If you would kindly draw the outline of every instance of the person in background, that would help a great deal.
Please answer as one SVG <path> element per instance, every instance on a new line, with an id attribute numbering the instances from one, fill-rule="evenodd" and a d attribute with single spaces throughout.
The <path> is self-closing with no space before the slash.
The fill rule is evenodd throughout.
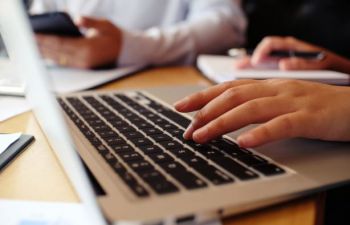
<path id="1" fill-rule="evenodd" d="M 79 18 L 76 23 L 86 34 L 85 38 L 72 38 L 44 35 L 37 35 L 40 50 L 45 57 L 65 66 L 84 68 L 92 68 L 115 62 L 120 66 L 139 65 L 189 64 L 194 62 L 198 54 L 211 54 L 225 52 L 229 47 L 243 45 L 246 22 L 244 15 L 240 7 L 240 0 L 150 0 L 146 1 L 138 0 L 123 1 L 119 0 L 73 0 L 69 1 L 59 0 L 34 0 L 31 10 L 32 13 L 39 13 L 51 11 L 67 11 L 74 19 Z"/>
<path id="2" fill-rule="evenodd" d="M 275 60 L 268 57 L 271 52 L 276 50 L 291 51 L 321 52 L 324 54 L 324 58 L 322 60 L 314 59 L 306 59 L 294 57 L 288 58 L 281 58 L 277 60 L 277 65 L 280 70 L 332 70 L 346 73 L 350 73 L 350 60 L 331 51 L 305 42 L 297 39 L 293 37 L 287 37 L 271 36 L 263 39 L 256 47 L 252 56 L 248 56 L 238 59 L 234 61 L 234 67 L 237 69 L 251 68 L 258 67 L 266 62 L 270 60 Z"/>

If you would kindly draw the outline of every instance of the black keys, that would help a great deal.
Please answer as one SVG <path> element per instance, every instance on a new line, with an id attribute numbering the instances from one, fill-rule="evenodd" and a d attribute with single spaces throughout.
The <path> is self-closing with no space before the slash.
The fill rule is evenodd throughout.
<path id="1" fill-rule="evenodd" d="M 176 162 L 169 162 L 167 163 L 160 164 L 160 166 L 178 181 L 184 186 L 189 189 L 194 189 L 206 187 L 207 185 L 205 182 L 192 173 L 186 170 L 187 169 L 180 164 Z"/>
<path id="2" fill-rule="evenodd" d="M 97 144 L 96 148 L 100 154 L 105 154 L 109 152 L 107 148 L 106 149 L 106 145 L 105 147 L 102 143 L 98 145 Z"/>
<path id="3" fill-rule="evenodd" d="M 137 172 L 140 171 L 146 171 L 154 169 L 154 167 L 148 162 L 144 160 L 141 160 L 137 161 L 131 161 L 127 162 L 131 169 L 132 169 Z"/>
<path id="4" fill-rule="evenodd" d="M 142 170 L 136 171 L 140 177 L 141 178 L 158 194 L 167 194 L 172 193 L 180 191 L 179 190 L 174 184 L 169 181 L 158 171 L 154 169 L 150 169 L 152 170 Z"/>
<path id="5" fill-rule="evenodd" d="M 156 124 L 166 131 L 169 131 L 174 130 L 179 128 L 173 124 L 169 123 L 165 123 L 161 124 Z"/>
<path id="6" fill-rule="evenodd" d="M 147 122 L 140 122 L 142 123 L 138 123 L 134 125 L 136 126 L 140 129 L 143 130 L 147 128 L 151 128 L 155 127 L 151 124 Z"/>
<path id="7" fill-rule="evenodd" d="M 112 145 L 111 147 L 116 154 L 119 154 L 123 152 L 130 152 L 134 151 L 134 148 L 129 145 L 130 144 L 124 143 L 126 144 L 120 144 Z"/>
<path id="8" fill-rule="evenodd" d="M 169 150 L 170 149 L 176 149 L 183 148 L 183 147 L 179 142 L 175 141 L 165 141 L 158 144 L 162 145 L 165 149 Z"/>
<path id="9" fill-rule="evenodd" d="M 121 145 L 126 143 L 124 139 L 122 137 L 116 136 L 112 136 L 114 137 L 107 137 L 103 138 L 108 144 L 112 146 L 117 145 Z"/>
<path id="10" fill-rule="evenodd" d="M 148 155 L 154 162 L 159 163 L 169 162 L 170 161 L 174 161 L 174 159 L 168 154 L 164 152 L 160 152 L 162 153 L 150 154 Z"/>
<path id="11" fill-rule="evenodd" d="M 213 142 L 218 149 L 223 151 L 231 156 L 235 158 L 246 155 L 250 154 L 252 153 L 245 149 L 242 149 L 236 144 L 226 139 L 220 139 Z"/>
<path id="12" fill-rule="evenodd" d="M 139 197 L 145 197 L 149 196 L 149 194 L 147 190 L 137 182 L 137 181 L 130 173 L 127 172 L 119 174 L 120 177 L 134 193 Z"/>
<path id="13" fill-rule="evenodd" d="M 183 158 L 182 160 L 187 163 L 190 167 L 197 169 L 197 168 L 204 167 L 208 165 L 208 162 L 205 160 L 197 156 L 193 156 L 195 157 L 187 158 Z"/>
<path id="14" fill-rule="evenodd" d="M 264 164 L 253 166 L 253 168 L 267 176 L 270 176 L 277 175 L 285 173 L 285 170 L 281 168 L 276 165 L 270 163 L 268 164 Z"/>
<path id="15" fill-rule="evenodd" d="M 154 135 L 150 135 L 150 136 L 153 140 L 157 142 L 172 141 L 173 139 L 169 136 L 165 134 L 152 134 Z"/>
<path id="16" fill-rule="evenodd" d="M 197 151 L 200 153 L 205 156 L 209 159 L 212 159 L 218 157 L 223 157 L 224 155 L 224 154 L 217 150 L 210 148 L 212 149 L 207 148 L 209 149 L 204 149 L 200 151 Z"/>
<path id="17" fill-rule="evenodd" d="M 142 151 L 146 154 L 148 155 L 149 154 L 155 154 L 162 153 L 163 151 L 162 149 L 155 145 L 148 145 L 146 146 L 139 146 L 139 147 L 141 150 Z"/>
<path id="18" fill-rule="evenodd" d="M 161 134 L 165 133 L 164 132 L 160 130 L 159 129 L 154 127 L 149 127 L 151 128 L 146 128 L 142 130 L 144 132 L 148 135 Z"/>
<path id="19" fill-rule="evenodd" d="M 124 135 L 125 135 L 127 139 L 132 139 L 130 140 L 141 138 L 145 137 L 144 136 L 143 134 L 137 131 L 132 131 L 128 132 L 125 132 Z"/>
<path id="20" fill-rule="evenodd" d="M 237 177 L 242 180 L 248 180 L 258 178 L 258 176 L 257 174 L 241 165 L 230 158 L 226 156 L 222 157 L 214 158 L 212 160 L 227 171 L 233 175 Z"/>
<path id="21" fill-rule="evenodd" d="M 203 165 L 201 166 L 196 168 L 197 173 L 198 172 L 203 176 L 210 181 L 215 185 L 220 185 L 234 182 L 234 180 L 227 175 L 227 174 L 220 170 L 210 165 L 207 165 L 203 166 Z"/>
<path id="22" fill-rule="evenodd" d="M 132 161 L 139 161 L 143 160 L 143 158 L 139 153 L 135 152 L 126 152 L 118 154 L 121 156 L 123 160 L 127 162 Z"/>
<path id="23" fill-rule="evenodd" d="M 147 138 L 140 138 L 132 140 L 132 142 L 135 146 L 139 147 L 144 146 L 153 145 L 153 143 Z"/>
<path id="24" fill-rule="evenodd" d="M 133 132 L 137 132 L 137 130 L 133 127 L 130 125 L 125 123 L 123 126 L 119 126 L 117 127 L 118 131 L 125 135 L 126 134 Z"/>
<path id="25" fill-rule="evenodd" d="M 166 180 L 164 176 L 158 171 L 154 169 L 150 170 L 141 170 L 137 171 L 138 174 L 142 179 L 148 183 L 152 183 L 156 182 L 160 180 Z"/>
<path id="26" fill-rule="evenodd" d="M 191 158 L 195 156 L 195 154 L 193 152 L 186 148 L 177 148 L 179 149 L 174 149 L 170 150 L 170 152 L 177 156 L 177 157 L 181 159 L 186 158 Z"/>
<path id="27" fill-rule="evenodd" d="M 150 182 L 149 184 L 154 191 L 159 194 L 167 194 L 172 193 L 180 191 L 179 190 L 174 184 L 169 181 L 165 179 L 161 179 L 163 180 L 158 180 L 154 182 Z"/>
<path id="28" fill-rule="evenodd" d="M 117 133 L 110 129 L 104 129 L 106 130 L 101 130 L 97 133 L 103 138 L 118 137 L 119 135 Z"/>
<path id="29" fill-rule="evenodd" d="M 147 190 L 140 184 L 137 181 L 133 175 L 129 173 L 123 165 L 115 160 L 116 161 L 109 161 L 109 163 L 112 168 L 132 191 L 138 196 L 141 197 L 145 197 L 149 196 L 149 194 Z"/>
<path id="30" fill-rule="evenodd" d="M 242 162 L 248 166 L 252 166 L 257 165 L 264 164 L 268 163 L 266 162 L 268 161 L 256 155 L 244 155 L 246 156 L 239 157 L 238 160 Z"/>

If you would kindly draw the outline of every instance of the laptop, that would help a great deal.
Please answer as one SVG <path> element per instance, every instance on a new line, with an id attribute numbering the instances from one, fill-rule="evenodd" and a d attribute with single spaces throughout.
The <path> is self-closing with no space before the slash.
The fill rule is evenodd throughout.
<path id="1" fill-rule="evenodd" d="M 187 87 L 162 89 L 146 91 L 121 91 L 103 92 L 95 91 L 56 96 L 52 91 L 49 78 L 40 58 L 25 12 L 20 0 L 2 0 L 0 4 L 0 31 L 3 35 L 10 55 L 15 61 L 27 85 L 27 97 L 32 103 L 34 112 L 53 149 L 57 155 L 71 182 L 91 218 L 91 224 L 121 223 L 125 222 L 139 224 L 192 224 L 225 217 L 281 202 L 348 182 L 350 178 L 350 143 L 340 143 L 293 139 L 272 143 L 256 149 L 242 149 L 235 143 L 234 138 L 240 131 L 217 139 L 203 145 L 183 140 L 182 135 L 185 128 L 190 122 L 190 116 L 175 112 L 169 103 L 194 90 Z M 90 177 L 97 182 L 99 191 L 95 192 Z"/>

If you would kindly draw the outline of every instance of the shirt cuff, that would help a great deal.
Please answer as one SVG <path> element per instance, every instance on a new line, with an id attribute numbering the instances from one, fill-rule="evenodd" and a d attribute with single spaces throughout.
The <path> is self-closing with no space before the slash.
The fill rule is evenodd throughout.
<path id="1" fill-rule="evenodd" d="M 149 65 L 151 56 L 150 52 L 151 46 L 152 48 L 153 43 L 152 39 L 148 37 L 141 32 L 123 30 L 122 33 L 122 42 L 121 51 L 119 55 L 118 61 L 118 65 L 120 66 L 143 65 Z"/>

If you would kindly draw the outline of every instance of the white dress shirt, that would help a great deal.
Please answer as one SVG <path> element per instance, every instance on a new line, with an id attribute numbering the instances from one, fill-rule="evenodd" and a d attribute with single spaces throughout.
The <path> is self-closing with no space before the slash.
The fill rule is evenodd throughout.
<path id="1" fill-rule="evenodd" d="M 32 12 L 37 13 L 51 11 L 66 11 L 74 18 L 81 16 L 88 16 L 108 19 L 122 29 L 123 37 L 122 46 L 118 62 L 122 66 L 140 64 L 158 65 L 167 64 L 188 64 L 193 63 L 198 54 L 221 53 L 230 47 L 242 45 L 244 41 L 244 37 L 246 25 L 246 21 L 240 6 L 240 0 L 122 0 L 34 0 L 32 8 Z"/>

